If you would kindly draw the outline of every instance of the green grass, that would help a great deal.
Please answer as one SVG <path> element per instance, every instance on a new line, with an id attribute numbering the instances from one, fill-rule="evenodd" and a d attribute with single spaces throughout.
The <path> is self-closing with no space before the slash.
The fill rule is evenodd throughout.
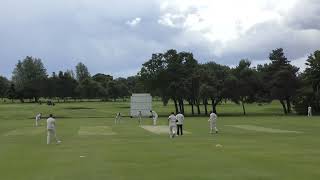
<path id="1" fill-rule="evenodd" d="M 185 121 L 185 129 L 193 133 L 170 140 L 167 135 L 157 135 L 138 127 L 137 119 L 123 118 L 120 125 L 113 125 L 116 112 L 129 113 L 129 102 L 106 103 L 88 102 L 58 104 L 53 107 L 34 104 L 0 104 L 0 180 L 96 180 L 101 179 L 124 180 L 139 180 L 143 179 L 158 180 L 174 180 L 178 179 L 189 180 L 267 180 L 271 179 L 292 180 L 299 179 L 316 180 L 320 178 L 319 164 L 320 160 L 320 145 L 319 141 L 320 133 L 320 118 L 316 117 L 309 118 L 302 116 L 282 116 L 281 106 L 277 103 L 261 106 L 254 104 L 246 106 L 248 116 L 242 116 L 242 107 L 231 103 L 220 105 L 217 110 L 222 114 L 218 120 L 218 126 L 221 132 L 217 135 L 209 135 L 207 117 L 187 117 Z M 50 112 L 57 116 L 57 133 L 63 142 L 59 145 L 46 145 L 46 137 L 43 120 L 39 129 L 33 130 L 34 116 L 41 111 L 46 117 Z M 156 102 L 154 109 L 160 114 L 160 125 L 166 125 L 166 116 L 174 109 L 171 103 L 168 107 L 163 107 L 160 102 Z M 267 128 L 291 131 L 297 131 L 303 133 L 278 133 L 262 132 Z M 261 127 L 259 131 L 238 128 L 227 125 L 239 125 L 253 127 Z M 145 119 L 143 123 L 147 125 L 152 125 L 151 119 Z M 223 147 L 215 147 L 219 143 Z M 185 108 L 190 112 L 190 107 Z"/>

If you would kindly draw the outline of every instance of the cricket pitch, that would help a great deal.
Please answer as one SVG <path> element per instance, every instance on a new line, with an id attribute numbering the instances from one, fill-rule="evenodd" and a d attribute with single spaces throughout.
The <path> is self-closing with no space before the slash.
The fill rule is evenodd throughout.
<path id="1" fill-rule="evenodd" d="M 260 132 L 273 133 L 303 133 L 299 131 L 293 131 L 277 129 L 261 127 L 262 126 L 248 125 L 226 125 L 226 126 L 248 130 Z"/>
<path id="2" fill-rule="evenodd" d="M 146 130 L 155 134 L 159 134 L 157 135 L 164 134 L 169 134 L 169 127 L 167 126 L 157 126 L 147 125 L 149 126 L 145 125 L 147 126 L 142 126 L 140 127 Z M 192 133 L 184 130 L 183 129 L 183 133 L 186 134 L 190 134 Z"/>

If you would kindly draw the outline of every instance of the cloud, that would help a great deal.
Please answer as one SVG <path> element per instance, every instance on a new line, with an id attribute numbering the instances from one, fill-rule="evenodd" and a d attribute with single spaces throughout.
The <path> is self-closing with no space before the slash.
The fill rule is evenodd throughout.
<path id="1" fill-rule="evenodd" d="M 305 30 L 320 30 L 320 4 L 318 0 L 304 0 L 306 1 L 301 1 L 298 3 L 296 5 L 289 13 L 286 19 L 286 23 L 290 26 L 296 29 Z"/>
<path id="2" fill-rule="evenodd" d="M 319 20 L 319 4 L 314 0 L 245 0 L 241 1 L 231 0 L 134 0 L 127 1 L 121 0 L 57 0 L 53 1 L 39 0 L 22 1 L 18 0 L 3 0 L 0 9 L 0 73 L 9 77 L 17 61 L 27 56 L 41 57 L 50 74 L 54 71 L 72 69 L 80 61 L 87 65 L 92 74 L 100 72 L 120 76 L 135 75 L 140 68 L 142 64 L 150 58 L 152 53 L 163 52 L 170 49 L 193 52 L 196 58 L 201 62 L 213 60 L 223 64 L 237 64 L 240 59 L 247 58 L 255 62 L 252 63 L 267 61 L 270 50 L 280 47 L 284 48 L 289 59 L 293 60 L 302 59 L 308 54 L 320 47 L 319 37 L 320 39 Z"/>
<path id="3" fill-rule="evenodd" d="M 137 17 L 138 18 L 135 18 L 132 20 L 126 22 L 126 24 L 132 27 L 136 26 L 137 25 L 141 22 L 141 18 Z"/>

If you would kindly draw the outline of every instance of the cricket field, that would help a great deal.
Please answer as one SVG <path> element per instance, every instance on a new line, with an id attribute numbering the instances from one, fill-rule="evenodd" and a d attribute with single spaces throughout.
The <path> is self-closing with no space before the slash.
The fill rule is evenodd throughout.
<path id="1" fill-rule="evenodd" d="M 127 116 L 130 110 L 129 102 L 79 102 L 75 103 L 58 103 L 54 106 L 41 105 L 28 103 L 23 104 L 17 103 L 0 103 L 0 180 L 7 180 L 169 180 L 303 180 L 320 180 L 320 117 L 311 117 L 291 115 L 287 116 L 282 115 L 281 105 L 274 103 L 260 106 L 256 104 L 246 105 L 248 116 L 242 116 L 242 107 L 231 103 L 219 105 L 217 109 L 219 113 L 218 124 L 219 134 L 209 135 L 208 122 L 208 117 L 196 117 L 186 116 L 184 125 L 185 135 L 170 139 L 165 129 L 167 124 L 167 117 L 174 108 L 172 103 L 165 107 L 159 102 L 154 102 L 153 106 L 155 111 L 159 114 L 159 127 L 153 127 L 151 118 L 143 118 L 143 126 L 139 126 L 136 118 L 122 117 L 120 124 L 114 124 L 114 117 L 118 111 Z M 51 113 L 57 118 L 57 134 L 63 143 L 47 145 L 46 140 L 45 118 L 40 121 L 40 127 L 34 127 L 34 116 L 40 112 L 46 117 Z M 187 107 L 186 112 L 190 113 L 190 107 Z"/>

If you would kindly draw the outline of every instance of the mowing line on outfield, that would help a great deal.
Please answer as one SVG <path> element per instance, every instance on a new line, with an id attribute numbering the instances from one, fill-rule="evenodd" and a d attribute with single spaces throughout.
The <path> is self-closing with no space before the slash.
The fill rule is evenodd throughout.
<path id="1" fill-rule="evenodd" d="M 156 134 L 160 135 L 161 134 L 169 134 L 169 127 L 167 126 L 160 126 L 144 125 L 146 126 L 141 126 L 141 128 L 145 129 L 145 130 L 153 133 Z M 186 134 L 191 134 L 191 132 L 184 130 L 183 129 L 183 133 Z"/>
<path id="2" fill-rule="evenodd" d="M 78 135 L 82 136 L 95 135 L 115 135 L 118 133 L 113 132 L 111 127 L 107 126 L 81 126 L 78 132 Z"/>
<path id="3" fill-rule="evenodd" d="M 226 126 L 248 130 L 260 132 L 273 133 L 303 133 L 299 131 L 282 130 L 280 129 L 267 128 L 259 126 L 251 125 L 224 125 Z"/>
<path id="4" fill-rule="evenodd" d="M 26 128 L 17 129 L 10 131 L 3 135 L 6 136 L 12 136 L 29 135 L 37 135 L 43 133 L 44 133 L 47 131 L 43 128 L 39 127 L 35 128 L 37 127 L 24 127 Z"/>

